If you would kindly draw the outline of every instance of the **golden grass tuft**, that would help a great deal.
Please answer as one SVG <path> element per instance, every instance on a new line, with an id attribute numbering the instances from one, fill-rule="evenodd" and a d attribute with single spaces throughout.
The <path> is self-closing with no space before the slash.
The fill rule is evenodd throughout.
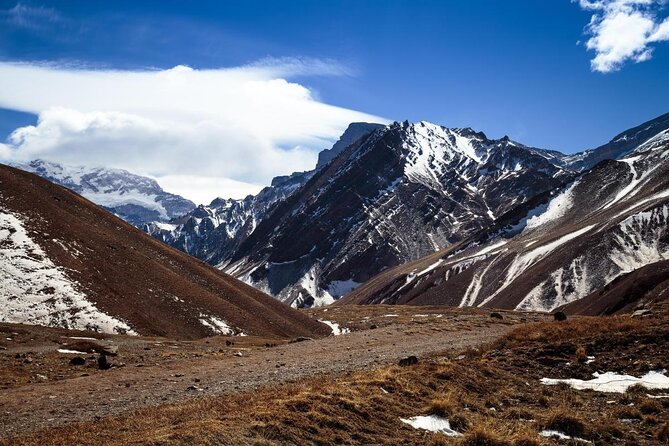
<path id="1" fill-rule="evenodd" d="M 658 441 L 663 442 L 667 444 L 669 444 L 669 425 L 668 423 L 664 423 L 663 425 L 658 428 L 655 432 L 655 437 Z"/>
<path id="2" fill-rule="evenodd" d="M 512 443 L 488 427 L 477 427 L 467 432 L 459 445 L 462 446 L 512 446 Z"/>
<path id="3" fill-rule="evenodd" d="M 552 322 L 541 322 L 531 323 L 517 327 L 504 337 L 493 343 L 493 349 L 514 348 L 531 342 L 548 343 L 566 342 L 589 337 L 596 333 L 630 333 L 644 327 L 644 322 L 638 318 L 631 318 L 625 314 L 620 316 L 594 317 L 573 317 L 560 323 Z"/>
<path id="4" fill-rule="evenodd" d="M 586 423 L 572 411 L 564 409 L 558 409 L 551 412 L 547 420 L 544 424 L 544 429 L 559 431 L 573 437 L 586 438 L 587 434 Z"/>

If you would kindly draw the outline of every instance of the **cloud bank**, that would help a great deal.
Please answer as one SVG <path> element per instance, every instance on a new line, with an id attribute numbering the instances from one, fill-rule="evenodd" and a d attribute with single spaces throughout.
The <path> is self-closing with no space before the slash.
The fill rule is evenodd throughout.
<path id="1" fill-rule="evenodd" d="M 586 29 L 586 33 L 590 36 L 586 43 L 587 49 L 595 52 L 595 56 L 591 61 L 592 70 L 603 73 L 607 73 L 619 70 L 628 61 L 637 63 L 646 61 L 652 58 L 654 43 L 669 41 L 669 18 L 659 16 L 668 0 L 578 0 L 579 6 L 585 10 L 595 11 Z"/>
<path id="2" fill-rule="evenodd" d="M 275 176 L 313 168 L 318 151 L 329 147 L 351 121 L 386 122 L 381 118 L 322 103 L 315 99 L 308 88 L 285 79 L 293 76 L 349 75 L 346 69 L 330 61 L 303 59 L 269 59 L 247 66 L 223 69 L 198 70 L 183 66 L 157 71 L 99 71 L 34 64 L 0 63 L 0 107 L 38 114 L 37 125 L 16 129 L 4 144 L 0 144 L 0 158 L 6 161 L 22 161 L 39 158 L 71 164 L 116 167 L 155 177 L 168 190 L 181 194 L 198 202 L 207 202 L 218 196 L 241 196 L 257 191 Z"/>

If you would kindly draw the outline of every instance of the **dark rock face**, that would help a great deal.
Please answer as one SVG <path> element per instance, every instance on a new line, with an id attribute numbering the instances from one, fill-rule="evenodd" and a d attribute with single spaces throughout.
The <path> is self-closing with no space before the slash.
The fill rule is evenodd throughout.
<path id="1" fill-rule="evenodd" d="M 63 186 L 79 194 L 110 211 L 126 221 L 136 226 L 155 221 L 165 222 L 173 218 L 187 213 L 195 208 L 195 204 L 189 200 L 177 195 L 165 192 L 155 180 L 130 173 L 121 169 L 90 168 L 78 166 L 68 166 L 58 163 L 41 160 L 34 160 L 26 164 L 15 164 L 14 167 L 36 174 L 52 182 Z"/>
<path id="2" fill-rule="evenodd" d="M 331 149 L 327 149 L 319 153 L 316 170 L 319 170 L 334 159 L 336 156 L 358 140 L 374 131 L 384 127 L 383 125 L 379 124 L 358 122 L 356 123 L 351 123 L 342 135 L 339 140 L 335 143 Z"/>
<path id="3" fill-rule="evenodd" d="M 379 303 L 442 304 L 458 306 L 479 306 L 551 312 L 563 308 L 570 313 L 605 314 L 631 310 L 640 303 L 666 298 L 669 281 L 667 263 L 669 253 L 669 131 L 664 131 L 639 145 L 627 156 L 618 160 L 604 160 L 569 184 L 531 201 L 532 205 L 501 215 L 493 225 L 458 245 L 383 273 L 345 298 L 349 303 Z"/>
<path id="4" fill-rule="evenodd" d="M 560 311 L 556 312 L 553 315 L 555 321 L 563 321 L 567 320 L 567 316 L 564 312 Z"/>
<path id="5" fill-rule="evenodd" d="M 531 246 L 496 249 L 495 243 L 507 242 L 526 230 L 527 221 L 552 211 L 549 203 L 561 196 L 577 200 L 567 214 L 541 218 L 551 221 L 535 232 L 546 243 L 556 242 L 572 223 L 591 217 L 592 203 L 607 203 L 649 172 L 650 160 L 630 163 L 610 160 L 638 150 L 669 127 L 669 113 L 622 133 L 602 147 L 574 155 L 528 147 L 504 137 L 495 141 L 471 129 L 450 129 L 428 123 L 352 124 L 333 148 L 322 153 L 316 170 L 276 178 L 268 188 L 243 200 L 216 200 L 209 205 L 197 208 L 184 217 L 165 224 L 146 225 L 145 230 L 166 243 L 194 255 L 296 307 L 329 304 L 372 278 L 383 285 L 373 297 L 355 297 L 369 303 L 439 302 L 454 305 L 491 305 L 488 297 L 503 308 L 540 309 L 547 311 L 573 301 L 587 290 L 596 290 L 625 268 L 609 263 L 606 272 L 593 255 L 585 261 L 586 276 L 577 264 L 564 266 L 562 272 L 551 269 L 558 279 L 542 277 L 542 286 L 505 288 L 519 277 L 505 268 L 511 265 L 525 271 L 522 254 Z M 461 251 L 476 246 L 491 250 L 454 264 L 447 259 L 458 258 Z M 610 234 L 606 246 L 587 246 L 600 255 L 608 255 L 620 234 Z M 473 265 L 481 265 L 500 276 L 490 284 Z M 404 272 L 392 276 L 391 283 L 376 279 L 397 268 Z M 563 278 L 569 284 L 563 289 L 554 286 Z M 420 266 L 409 269 L 400 266 L 413 261 Z M 437 297 L 436 290 L 448 283 L 446 290 Z M 494 287 L 504 285 L 504 292 L 498 294 Z"/>
<path id="6" fill-rule="evenodd" d="M 249 282 L 295 306 L 329 303 L 385 269 L 418 258 L 459 241 L 489 225 L 498 216 L 539 193 L 556 187 L 571 177 L 571 173 L 553 165 L 538 150 L 528 148 L 507 139 L 492 140 L 470 129 L 448 129 L 428 123 L 395 123 L 359 140 L 313 176 L 306 184 L 279 204 L 238 248 L 226 266 L 226 271 Z"/>

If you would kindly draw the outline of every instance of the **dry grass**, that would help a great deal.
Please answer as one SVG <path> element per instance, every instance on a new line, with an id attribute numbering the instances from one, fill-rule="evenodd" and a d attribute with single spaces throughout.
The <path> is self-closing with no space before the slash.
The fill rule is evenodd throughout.
<path id="1" fill-rule="evenodd" d="M 324 445 L 393 444 L 483 446 L 535 446 L 555 443 L 538 435 L 541 429 L 553 429 L 600 444 L 659 445 L 669 441 L 667 422 L 669 408 L 664 403 L 646 397 L 647 390 L 633 389 L 618 400 L 610 395 L 576 391 L 567 386 L 540 386 L 537 378 L 562 373 L 565 368 L 534 361 L 532 354 L 537 343 L 576 342 L 586 348 L 582 340 L 598 335 L 593 342 L 611 349 L 597 352 L 598 361 L 617 360 L 622 365 L 641 364 L 648 347 L 665 352 L 669 341 L 669 328 L 644 321 L 643 326 L 628 317 L 601 319 L 572 318 L 562 323 L 533 324 L 519 328 L 493 347 L 506 349 L 491 356 L 491 350 L 481 352 L 469 351 L 463 360 L 422 360 L 416 365 L 408 367 L 390 366 L 333 377 L 326 377 L 222 397 L 194 399 L 185 403 L 143 409 L 133 413 L 93 422 L 78 423 L 6 440 L 2 445 L 188 445 Z M 398 419 L 431 413 L 446 417 L 463 436 L 455 438 L 412 428 Z M 645 337 L 624 341 L 631 335 Z M 634 425 L 621 419 L 635 419 Z"/>
<path id="2" fill-rule="evenodd" d="M 566 409 L 557 409 L 550 414 L 544 425 L 544 429 L 562 432 L 572 437 L 586 438 L 589 436 L 586 427 L 585 423 L 579 416 L 575 415 L 573 411 L 569 411 Z"/>
<path id="3" fill-rule="evenodd" d="M 601 333 L 629 333 L 643 328 L 645 321 L 637 318 L 630 318 L 628 314 L 619 316 L 599 317 L 573 317 L 560 323 L 548 322 L 540 322 L 527 324 L 514 329 L 509 335 L 494 343 L 493 348 L 499 349 L 504 348 L 513 348 L 525 345 L 529 342 L 549 344 L 553 343 L 573 341 L 590 337 L 594 334 Z"/>

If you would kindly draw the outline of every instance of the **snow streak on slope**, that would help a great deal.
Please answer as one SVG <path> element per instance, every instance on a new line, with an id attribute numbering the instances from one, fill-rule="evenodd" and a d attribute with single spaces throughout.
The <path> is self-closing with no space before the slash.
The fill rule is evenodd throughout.
<path id="1" fill-rule="evenodd" d="M 654 262 L 669 259 L 669 246 L 661 241 L 666 237 L 669 206 L 665 205 L 658 208 L 633 215 L 622 221 L 617 227 L 615 237 L 617 248 L 612 253 L 610 257 L 613 262 L 620 270 L 608 279 L 610 280 L 623 273 L 629 272 Z"/>
<path id="2" fill-rule="evenodd" d="M 102 312 L 77 289 L 77 283 L 69 279 L 63 269 L 54 265 L 41 248 L 28 235 L 20 219 L 16 216 L 0 208 L 0 302 L 4 309 L 0 316 L 0 321 L 7 322 L 45 325 L 73 329 L 85 329 L 108 333 L 120 333 L 135 334 L 127 324 Z"/>
<path id="3" fill-rule="evenodd" d="M 481 302 L 478 306 L 483 306 L 511 284 L 515 280 L 528 269 L 553 251 L 569 241 L 578 237 L 586 233 L 592 229 L 595 225 L 590 225 L 565 235 L 554 241 L 522 254 L 518 254 L 508 269 L 504 282 L 497 291 Z"/>
<path id="4" fill-rule="evenodd" d="M 607 247 L 605 253 L 595 258 L 584 255 L 575 258 L 568 267 L 557 269 L 550 274 L 549 278 L 532 289 L 516 308 L 520 310 L 537 311 L 551 311 L 561 306 L 586 297 L 596 289 L 620 276 L 655 262 L 669 259 L 669 246 L 662 241 L 666 235 L 666 227 L 669 216 L 669 207 L 664 205 L 657 208 L 630 216 L 612 228 L 599 243 L 601 248 Z M 604 277 L 598 272 L 588 270 L 599 269 L 607 272 Z"/>
<path id="5" fill-rule="evenodd" d="M 540 311 L 549 312 L 561 306 L 582 298 L 588 295 L 593 289 L 593 285 L 588 274 L 586 260 L 582 257 L 573 260 L 568 268 L 560 268 L 550 274 L 550 278 L 533 289 L 528 294 L 518 305 L 515 309 L 526 311 Z"/>
<path id="6" fill-rule="evenodd" d="M 530 217 L 526 222 L 525 228 L 532 229 L 536 228 L 546 223 L 555 221 L 566 214 L 573 205 L 573 192 L 580 182 L 576 181 L 565 190 L 550 201 L 546 210 L 542 213 L 538 215 Z"/>

